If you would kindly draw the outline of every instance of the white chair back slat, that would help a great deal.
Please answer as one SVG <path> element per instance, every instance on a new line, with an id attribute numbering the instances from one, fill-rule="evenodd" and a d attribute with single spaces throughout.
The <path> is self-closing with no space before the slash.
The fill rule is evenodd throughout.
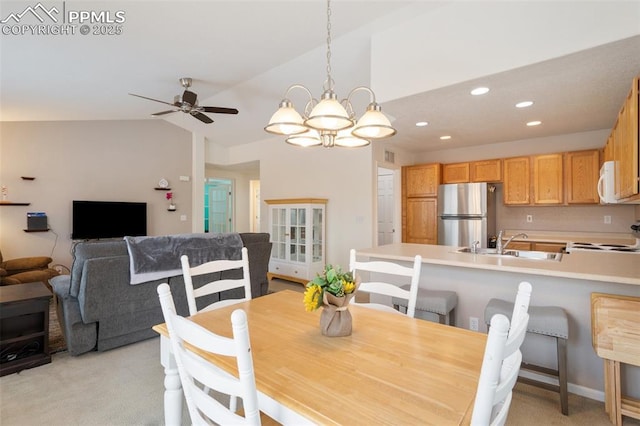
<path id="1" fill-rule="evenodd" d="M 177 363 L 181 382 L 192 422 L 197 425 L 226 424 L 261 425 L 261 423 L 246 314 L 242 309 L 236 309 L 231 316 L 233 338 L 216 335 L 193 322 L 177 315 L 170 288 L 167 284 L 160 284 L 157 289 L 168 330 L 171 347 Z M 198 355 L 194 350 L 195 349 L 226 356 L 235 356 L 237 364 L 238 378 L 228 373 Z M 240 397 L 243 402 L 244 417 L 234 412 L 235 408 L 228 408 L 209 394 L 209 389 L 213 389 L 232 398 Z"/>
<path id="2" fill-rule="evenodd" d="M 194 315 L 198 312 L 204 310 L 209 310 L 252 299 L 247 247 L 243 247 L 241 259 L 237 260 L 218 260 L 212 261 L 193 267 L 190 266 L 188 256 L 185 255 L 181 256 L 181 263 L 190 315 Z M 237 299 L 227 299 L 224 301 L 215 302 L 198 310 L 196 300 L 201 297 L 236 288 L 244 288 L 245 297 Z M 215 273 L 219 273 L 237 269 L 242 269 L 242 278 L 236 279 L 222 279 L 206 283 L 195 289 L 193 283 L 193 277 L 198 276 Z"/>
<path id="3" fill-rule="evenodd" d="M 517 380 L 522 360 L 521 346 L 525 338 L 529 320 L 528 310 L 532 288 L 530 283 L 521 281 L 515 301 L 511 324 L 506 316 L 499 314 L 492 317 L 473 411 L 471 424 L 475 426 L 501 426 L 505 424 L 511 401 L 513 388 Z"/>
<path id="4" fill-rule="evenodd" d="M 356 250 L 351 249 L 349 268 L 355 279 L 358 274 L 363 271 L 393 275 L 411 278 L 409 290 L 401 289 L 397 284 L 386 283 L 378 281 L 364 281 L 360 283 L 358 291 L 377 294 L 405 299 L 408 303 L 407 310 L 407 316 L 414 317 L 419 286 L 419 282 L 422 262 L 421 256 L 415 255 L 413 266 L 409 267 L 390 262 L 378 261 L 365 262 L 356 260 L 357 257 Z M 400 313 L 390 306 L 374 303 L 357 303 L 353 297 L 350 303 L 360 305 L 379 310 Z"/>

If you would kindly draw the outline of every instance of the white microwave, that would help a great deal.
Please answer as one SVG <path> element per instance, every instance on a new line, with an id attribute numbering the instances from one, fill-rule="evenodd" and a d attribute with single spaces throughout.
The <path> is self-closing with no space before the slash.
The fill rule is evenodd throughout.
<path id="1" fill-rule="evenodd" d="M 601 204 L 614 204 L 618 202 L 615 196 L 615 170 L 614 161 L 605 161 L 600 170 L 600 176 L 597 187 L 598 192 Z"/>

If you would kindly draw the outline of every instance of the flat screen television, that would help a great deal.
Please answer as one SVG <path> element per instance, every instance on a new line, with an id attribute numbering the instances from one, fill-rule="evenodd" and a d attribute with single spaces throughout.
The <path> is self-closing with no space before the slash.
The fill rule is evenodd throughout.
<path id="1" fill-rule="evenodd" d="M 147 205 L 143 202 L 84 201 L 83 201 L 74 200 L 72 208 L 72 234 L 71 238 L 75 240 L 98 239 L 114 238 L 128 236 L 145 236 L 147 232 Z"/>

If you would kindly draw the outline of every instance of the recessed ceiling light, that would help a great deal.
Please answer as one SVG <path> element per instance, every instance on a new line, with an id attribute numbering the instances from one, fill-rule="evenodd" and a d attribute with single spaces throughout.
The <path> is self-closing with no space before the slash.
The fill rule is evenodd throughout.
<path id="1" fill-rule="evenodd" d="M 419 121 L 421 122 L 416 122 L 415 126 L 420 127 L 424 127 L 428 125 L 429 123 L 425 121 Z"/>
<path id="2" fill-rule="evenodd" d="M 526 124 L 526 125 L 531 127 L 532 126 L 537 126 L 541 124 L 543 122 L 539 121 L 532 121 L 527 123 Z"/>
<path id="3" fill-rule="evenodd" d="M 441 136 L 440 139 L 443 140 L 447 140 L 451 139 L 451 136 L 447 135 L 443 135 L 445 136 Z"/>
<path id="4" fill-rule="evenodd" d="M 530 106 L 533 105 L 533 101 L 524 101 L 517 103 L 515 106 L 518 108 L 525 108 Z"/>
<path id="5" fill-rule="evenodd" d="M 479 87 L 474 89 L 470 92 L 473 96 L 482 95 L 488 93 L 490 89 L 486 87 Z"/>

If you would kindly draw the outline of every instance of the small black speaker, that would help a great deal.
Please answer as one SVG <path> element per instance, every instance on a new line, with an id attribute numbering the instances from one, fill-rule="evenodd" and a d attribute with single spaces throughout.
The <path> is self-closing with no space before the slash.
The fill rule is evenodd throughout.
<path id="1" fill-rule="evenodd" d="M 33 231 L 48 230 L 48 223 L 47 214 L 40 212 L 28 212 L 27 215 L 27 228 L 29 231 Z"/>

